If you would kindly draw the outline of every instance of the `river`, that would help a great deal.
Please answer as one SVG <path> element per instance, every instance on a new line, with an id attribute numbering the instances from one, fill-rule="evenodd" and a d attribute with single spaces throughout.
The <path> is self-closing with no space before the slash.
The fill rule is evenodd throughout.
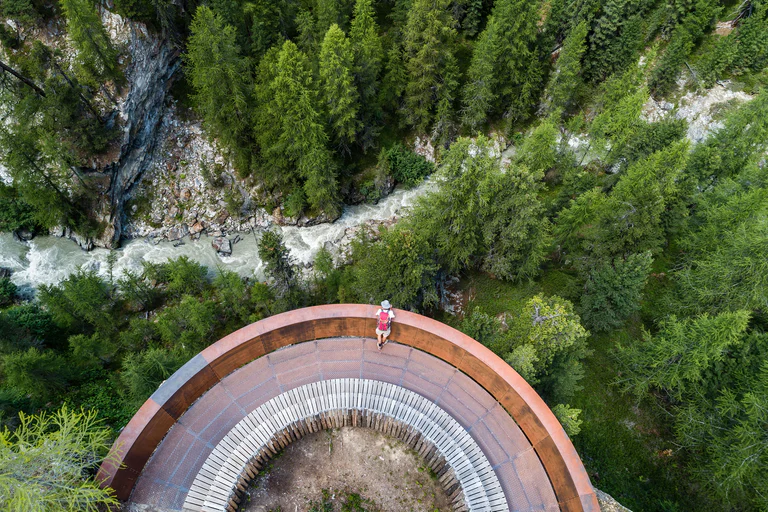
<path id="1" fill-rule="evenodd" d="M 19 242 L 9 233 L 0 233 L 0 266 L 12 269 L 12 280 L 27 296 L 39 285 L 57 284 L 79 268 L 94 270 L 105 278 L 108 274 L 107 258 L 110 250 L 97 248 L 89 252 L 82 251 L 73 241 L 57 237 L 39 236 L 28 242 Z M 258 256 L 257 243 L 258 233 L 240 233 L 241 240 L 233 246 L 233 255 L 225 258 L 217 254 L 211 245 L 212 238 L 204 235 L 198 240 L 184 239 L 182 244 L 167 242 L 153 243 L 144 239 L 125 240 L 121 248 L 116 250 L 117 258 L 114 270 L 114 278 L 120 277 L 125 270 L 141 270 L 141 261 L 162 262 L 184 255 L 208 267 L 212 275 L 219 269 L 231 270 L 243 276 L 263 278 L 263 265 Z M 364 223 L 370 220 L 386 220 L 402 213 L 402 209 L 411 206 L 417 197 L 421 196 L 433 187 L 432 182 L 428 181 L 412 189 L 397 189 L 377 204 L 364 204 L 345 207 L 341 216 L 336 222 L 307 227 L 285 226 L 281 228 L 285 244 L 290 250 L 297 263 L 309 263 L 313 260 L 318 250 L 328 242 L 339 240 L 347 229 Z"/>

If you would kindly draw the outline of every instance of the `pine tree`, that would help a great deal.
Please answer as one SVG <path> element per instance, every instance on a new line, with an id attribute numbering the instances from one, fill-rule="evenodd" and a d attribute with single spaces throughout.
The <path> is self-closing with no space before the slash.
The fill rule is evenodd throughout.
<path id="1" fill-rule="evenodd" d="M 221 17 L 206 6 L 200 6 L 195 13 L 190 29 L 191 33 L 188 43 L 185 59 L 188 65 L 187 74 L 195 91 L 193 101 L 206 126 L 213 136 L 219 138 L 223 145 L 235 153 L 241 172 L 248 172 L 251 147 L 249 130 L 251 126 L 250 111 L 250 73 L 247 60 L 240 55 L 240 49 L 236 43 L 236 32 L 232 26 L 225 25 Z"/>
<path id="2" fill-rule="evenodd" d="M 113 46 L 97 12 L 91 0 L 61 0 L 61 6 L 67 20 L 68 34 L 78 52 L 78 66 L 81 78 L 96 87 L 107 80 L 122 81 L 122 75 L 117 60 L 117 52 Z"/>
<path id="3" fill-rule="evenodd" d="M 257 135 L 265 167 L 269 169 L 273 180 L 295 186 L 302 182 L 311 208 L 335 216 L 339 213 L 336 168 L 326 146 L 328 138 L 323 125 L 321 113 L 316 110 L 318 96 L 309 60 L 292 41 L 285 41 L 279 52 L 270 50 L 260 64 L 259 111 L 257 125 Z"/>
<path id="4" fill-rule="evenodd" d="M 351 24 L 350 35 L 351 44 L 354 55 L 354 74 L 355 82 L 360 98 L 360 118 L 362 125 L 359 138 L 363 149 L 367 150 L 374 145 L 378 134 L 378 122 L 380 107 L 379 103 L 380 77 L 382 71 L 384 54 L 378 26 L 375 20 L 375 14 L 372 4 L 372 0 L 357 0 L 355 4 L 354 17 Z"/>
<path id="5" fill-rule="evenodd" d="M 533 108 L 540 92 L 542 76 L 542 70 L 536 43 L 538 28 L 538 3 L 526 0 L 501 0 L 494 5 L 493 18 L 496 28 L 495 47 L 498 58 L 495 68 L 495 76 L 499 90 L 500 108 L 504 115 L 514 120 L 525 118 Z"/>
<path id="6" fill-rule="evenodd" d="M 337 24 L 333 24 L 328 30 L 323 41 L 319 58 L 319 70 L 321 86 L 321 98 L 323 106 L 327 114 L 331 131 L 335 136 L 336 145 L 344 152 L 349 153 L 349 144 L 355 141 L 355 137 L 360 125 L 358 119 L 359 98 L 357 89 L 354 87 L 352 74 L 353 56 L 349 41 Z"/>
<path id="7" fill-rule="evenodd" d="M 425 132 L 433 121 L 440 99 L 435 91 L 442 90 L 442 100 L 449 98 L 449 91 L 440 86 L 454 83 L 449 75 L 457 68 L 454 54 L 457 35 L 454 20 L 449 10 L 450 0 L 415 0 L 409 14 L 404 36 L 405 62 L 408 78 L 405 88 L 405 121 L 419 132 Z"/>
<path id="8" fill-rule="evenodd" d="M 470 66 L 467 74 L 468 78 L 463 90 L 462 101 L 462 124 L 474 131 L 478 130 L 487 120 L 489 113 L 493 111 L 498 98 L 494 69 L 496 61 L 495 33 L 496 25 L 492 17 L 490 17 L 487 26 L 478 39 L 474 49 Z"/>
<path id="9" fill-rule="evenodd" d="M 641 295 L 651 268 L 653 259 L 650 252 L 632 254 L 624 258 L 617 258 L 611 261 L 601 261 L 595 268 L 590 270 L 584 288 L 584 292 L 581 297 L 581 305 L 582 317 L 587 325 L 594 331 L 600 332 L 618 328 L 633 314 L 639 309 Z"/>
<path id="10" fill-rule="evenodd" d="M 581 61 L 586 49 L 586 40 L 588 29 L 586 22 L 581 20 L 568 34 L 564 42 L 558 58 L 556 68 L 550 80 L 547 94 L 550 99 L 550 106 L 551 110 L 562 109 L 567 112 L 573 105 L 574 99 L 578 97 L 579 91 L 583 84 L 581 77 Z"/>

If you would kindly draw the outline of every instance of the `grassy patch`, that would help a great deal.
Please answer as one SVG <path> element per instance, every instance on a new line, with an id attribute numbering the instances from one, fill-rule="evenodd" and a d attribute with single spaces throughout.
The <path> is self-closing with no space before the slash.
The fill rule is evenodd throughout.
<path id="1" fill-rule="evenodd" d="M 512 283 L 496 279 L 485 273 L 471 273 L 463 279 L 461 289 L 468 299 L 470 308 L 476 306 L 489 315 L 496 316 L 505 312 L 515 312 L 520 310 L 527 300 L 539 293 L 550 295 L 558 295 L 571 301 L 578 295 L 578 285 L 576 277 L 572 274 L 560 269 L 553 269 L 543 274 L 541 278 L 535 281 L 518 283 Z"/>

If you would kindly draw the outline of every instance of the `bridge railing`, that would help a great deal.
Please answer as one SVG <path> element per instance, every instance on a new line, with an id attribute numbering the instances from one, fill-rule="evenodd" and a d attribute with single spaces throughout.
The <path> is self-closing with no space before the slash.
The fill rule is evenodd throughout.
<path id="1" fill-rule="evenodd" d="M 113 488 L 122 501 L 128 498 L 143 468 L 170 428 L 199 397 L 230 373 L 251 361 L 282 347 L 312 340 L 335 337 L 373 337 L 375 328 L 375 306 L 344 304 L 309 307 L 280 314 L 247 326 L 221 339 L 196 355 L 159 387 L 124 428 L 112 448 L 113 457 L 100 468 L 98 476 L 103 485 Z M 596 496 L 579 456 L 560 424 L 548 407 L 528 383 L 504 361 L 472 338 L 442 323 L 411 312 L 397 310 L 390 339 L 426 352 L 447 362 L 473 379 L 494 397 L 516 421 L 539 457 L 549 478 L 561 509 L 565 511 L 599 511 Z"/>

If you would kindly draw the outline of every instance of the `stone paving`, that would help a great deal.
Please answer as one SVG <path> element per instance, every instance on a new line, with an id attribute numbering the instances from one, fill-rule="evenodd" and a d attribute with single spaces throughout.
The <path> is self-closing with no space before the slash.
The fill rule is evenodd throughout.
<path id="1" fill-rule="evenodd" d="M 464 427 L 480 447 L 497 473 L 511 510 L 559 510 L 555 495 L 544 469 L 533 448 L 510 416 L 484 389 L 458 370 L 433 356 L 407 346 L 389 342 L 380 353 L 373 338 L 334 338 L 303 343 L 278 350 L 248 364 L 226 377 L 195 402 L 170 430 L 147 464 L 138 480 L 130 500 L 133 505 L 146 505 L 155 510 L 181 511 L 187 492 L 200 468 L 219 441 L 244 417 L 274 396 L 307 383 L 339 378 L 364 378 L 396 384 L 419 394 L 436 403 Z"/>

